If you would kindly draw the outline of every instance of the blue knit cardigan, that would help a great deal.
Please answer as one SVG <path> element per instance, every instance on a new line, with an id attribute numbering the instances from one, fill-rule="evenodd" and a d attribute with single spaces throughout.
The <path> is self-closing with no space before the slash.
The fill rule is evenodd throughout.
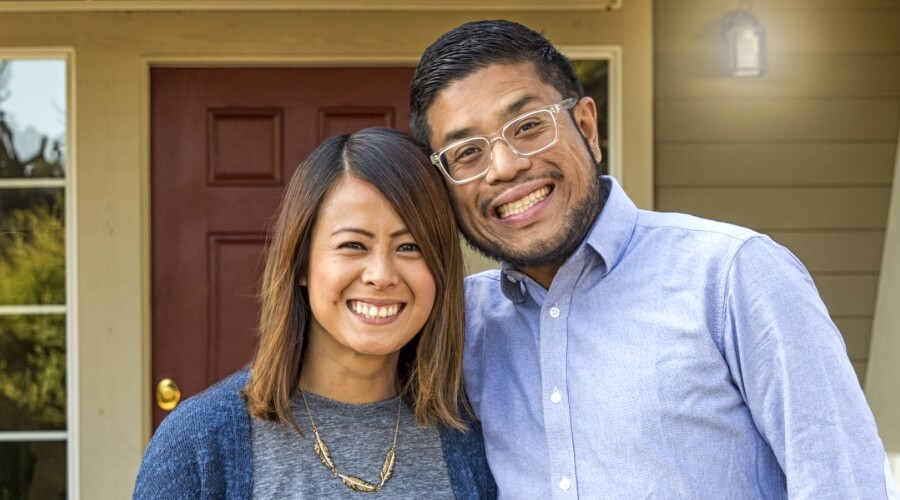
<path id="1" fill-rule="evenodd" d="M 250 499 L 252 490 L 251 420 L 240 392 L 248 381 L 249 371 L 244 369 L 219 382 L 202 393 L 183 402 L 163 420 L 147 448 L 136 482 L 133 499 Z M 486 462 L 480 425 L 472 421 L 468 432 L 441 429 L 441 440 L 453 491 L 457 499 L 492 499 L 497 497 L 496 485 Z"/>

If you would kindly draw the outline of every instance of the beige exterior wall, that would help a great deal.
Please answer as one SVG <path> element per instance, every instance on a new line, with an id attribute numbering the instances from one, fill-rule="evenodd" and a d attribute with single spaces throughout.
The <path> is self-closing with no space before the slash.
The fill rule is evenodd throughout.
<path id="1" fill-rule="evenodd" d="M 880 425 L 879 429 L 887 451 L 893 454 L 895 475 L 900 485 L 900 365 L 897 361 L 900 357 L 900 278 L 900 149 L 896 158 L 893 190 L 889 212 L 881 279 L 880 278 L 870 353 L 870 361 L 866 379 L 866 393 L 874 414 Z"/>
<path id="2" fill-rule="evenodd" d="M 753 10 L 766 29 L 768 70 L 762 78 L 729 79 L 720 26 L 725 14 L 740 3 L 709 0 L 655 0 L 654 14 L 656 209 L 668 211 L 683 211 L 748 226 L 769 234 L 793 250 L 808 267 L 834 319 L 844 335 L 850 357 L 861 381 L 866 371 L 894 165 L 900 108 L 900 2 L 885 0 L 755 0 Z"/>
<path id="3" fill-rule="evenodd" d="M 74 124 L 77 140 L 77 226 L 78 322 L 77 335 L 79 428 L 74 429 L 79 445 L 80 497 L 94 499 L 128 498 L 150 431 L 149 273 L 148 72 L 149 64 L 345 64 L 414 63 L 422 49 L 441 32 L 472 19 L 506 17 L 541 30 L 559 45 L 619 45 L 623 55 L 623 153 L 625 186 L 643 207 L 652 201 L 651 57 L 650 0 L 630 0 L 621 10 L 523 11 L 398 11 L 156 12 L 21 12 L 22 2 L 3 2 L 0 48 L 65 47 L 74 48 L 75 80 Z M 55 10 L 66 2 L 44 2 Z M 89 10 L 91 2 L 69 2 Z"/>

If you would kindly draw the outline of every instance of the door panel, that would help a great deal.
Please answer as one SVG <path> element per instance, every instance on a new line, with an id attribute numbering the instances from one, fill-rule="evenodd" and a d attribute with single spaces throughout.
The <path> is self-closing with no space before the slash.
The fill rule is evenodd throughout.
<path id="1" fill-rule="evenodd" d="M 267 230 L 292 170 L 326 137 L 375 125 L 388 126 L 408 131 L 408 94 L 413 68 L 155 68 L 151 70 L 151 189 L 152 359 L 153 389 L 162 378 L 171 378 L 180 388 L 183 400 L 244 365 L 250 360 L 256 344 L 257 294 Z M 165 414 L 154 401 L 154 429 Z"/>

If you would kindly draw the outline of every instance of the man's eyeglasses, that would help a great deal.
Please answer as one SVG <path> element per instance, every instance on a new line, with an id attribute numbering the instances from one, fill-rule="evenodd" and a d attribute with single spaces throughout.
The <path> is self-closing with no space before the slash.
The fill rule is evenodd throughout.
<path id="1" fill-rule="evenodd" d="M 558 103 L 530 111 L 514 118 L 502 126 L 498 132 L 490 136 L 480 135 L 472 136 L 453 143 L 432 154 L 430 158 L 433 164 L 438 167 L 451 183 L 459 185 L 475 180 L 486 175 L 492 162 L 493 143 L 499 140 L 503 141 L 513 153 L 520 157 L 529 157 L 539 154 L 557 143 L 559 135 L 557 116 L 560 111 L 573 108 L 578 103 L 578 98 L 568 98 Z"/>

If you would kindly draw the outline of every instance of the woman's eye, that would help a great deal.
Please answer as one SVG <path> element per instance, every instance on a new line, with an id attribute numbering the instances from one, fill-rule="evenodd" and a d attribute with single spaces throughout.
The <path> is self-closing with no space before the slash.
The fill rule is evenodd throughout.
<path id="1" fill-rule="evenodd" d="M 340 244 L 336 247 L 340 249 L 359 250 L 365 250 L 366 248 L 362 243 L 356 242 L 345 242 Z"/>
<path id="2" fill-rule="evenodd" d="M 419 252 L 420 250 L 419 246 L 415 243 L 404 243 L 398 247 L 398 251 L 405 252 Z"/>

